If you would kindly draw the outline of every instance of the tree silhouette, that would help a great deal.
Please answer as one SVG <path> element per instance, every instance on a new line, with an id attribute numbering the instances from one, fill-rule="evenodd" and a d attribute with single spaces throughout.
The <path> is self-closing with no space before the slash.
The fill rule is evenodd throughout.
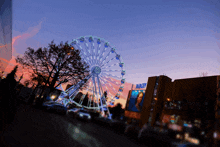
<path id="1" fill-rule="evenodd" d="M 203 77 L 204 77 L 208 75 L 207 71 L 206 73 L 203 72 L 198 76 Z"/>
<path id="2" fill-rule="evenodd" d="M 4 67 L 3 69 L 4 66 L 1 60 L 0 63 L 0 79 L 2 79 L 4 75 Z"/>
<path id="3" fill-rule="evenodd" d="M 31 69 L 33 73 L 32 76 L 32 80 L 34 79 L 38 81 L 38 83 L 44 83 L 44 86 L 49 86 L 50 90 L 51 91 L 52 91 L 61 84 L 64 83 L 70 82 L 71 84 L 75 84 L 86 77 L 89 73 L 89 69 L 88 71 L 89 66 L 81 59 L 79 50 L 74 48 L 66 42 L 64 45 L 62 41 L 59 45 L 54 44 L 53 40 L 48 46 L 49 47 L 39 48 L 35 50 L 29 47 L 25 52 L 23 57 L 21 57 L 17 56 L 16 61 L 16 62 L 21 64 L 23 66 L 28 69 Z"/>

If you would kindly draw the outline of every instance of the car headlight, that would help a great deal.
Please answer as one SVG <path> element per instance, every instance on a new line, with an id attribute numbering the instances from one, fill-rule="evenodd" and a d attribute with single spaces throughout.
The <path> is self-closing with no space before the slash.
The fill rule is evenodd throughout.
<path id="1" fill-rule="evenodd" d="M 83 117 L 83 115 L 81 114 L 78 115 L 81 117 Z"/>
<path id="2" fill-rule="evenodd" d="M 89 119 L 91 119 L 91 116 L 88 116 Z"/>

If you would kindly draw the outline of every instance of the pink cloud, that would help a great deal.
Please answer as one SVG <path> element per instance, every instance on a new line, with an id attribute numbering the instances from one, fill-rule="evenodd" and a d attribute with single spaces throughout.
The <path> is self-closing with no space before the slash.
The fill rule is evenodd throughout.
<path id="1" fill-rule="evenodd" d="M 19 78 L 22 74 L 23 72 L 24 76 L 24 80 L 25 79 L 29 78 L 29 74 L 26 73 L 30 73 L 28 72 L 30 71 L 22 70 L 21 66 L 17 63 L 16 62 L 15 57 L 16 59 L 15 55 L 21 55 L 22 57 L 22 54 L 20 54 L 16 53 L 16 49 L 18 49 L 19 45 L 18 45 L 21 41 L 23 45 L 23 41 L 24 42 L 28 39 L 34 36 L 40 31 L 41 27 L 42 21 L 36 26 L 28 28 L 28 30 L 24 33 L 20 35 L 18 35 L 12 38 L 12 53 L 13 55 L 11 60 L 9 61 L 5 59 L 1 58 L 0 60 L 2 60 L 4 62 L 8 63 L 7 67 L 5 68 L 5 72 L 7 73 L 11 72 L 12 69 L 13 71 L 14 66 L 17 65 L 19 66 L 17 73 L 17 74 Z M 4 46 L 0 46 L 0 48 L 5 46 L 7 45 L 2 45 Z M 15 47 L 16 46 L 18 47 Z"/>
<path id="2" fill-rule="evenodd" d="M 30 38 L 31 38 L 37 34 L 39 32 L 41 28 L 42 21 L 36 26 L 28 28 L 28 30 L 24 33 L 15 37 L 13 37 L 12 42 L 12 50 L 14 54 L 16 51 L 16 50 L 15 46 L 19 46 L 19 43 L 25 44 L 25 41 Z"/>

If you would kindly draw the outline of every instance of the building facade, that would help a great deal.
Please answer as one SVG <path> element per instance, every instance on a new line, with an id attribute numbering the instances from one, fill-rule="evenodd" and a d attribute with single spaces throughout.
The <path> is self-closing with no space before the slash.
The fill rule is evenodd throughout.
<path id="1" fill-rule="evenodd" d="M 219 122 L 220 116 L 220 76 L 213 76 L 203 77 L 184 79 L 179 79 L 172 82 L 171 78 L 164 76 L 149 77 L 142 110 L 141 113 L 141 126 L 145 124 L 150 124 L 151 126 L 155 126 L 158 124 L 155 122 L 159 122 L 159 124 L 175 124 L 179 126 L 180 132 L 183 128 L 183 126 L 195 126 L 199 128 L 205 132 L 209 136 L 213 136 L 213 131 L 220 138 L 220 126 Z"/>

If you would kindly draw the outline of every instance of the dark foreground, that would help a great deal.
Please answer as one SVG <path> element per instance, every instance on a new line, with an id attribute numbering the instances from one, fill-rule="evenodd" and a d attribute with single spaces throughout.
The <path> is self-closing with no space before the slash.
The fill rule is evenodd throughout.
<path id="1" fill-rule="evenodd" d="M 2 140 L 4 140 L 0 146 L 25 147 L 53 146 L 60 147 L 62 146 L 67 147 L 80 147 L 84 146 L 93 147 L 118 147 L 116 146 L 125 147 L 132 147 L 145 146 L 143 145 L 139 145 L 133 141 L 131 141 L 126 137 L 122 135 L 114 133 L 114 131 L 96 124 L 87 122 L 79 121 L 66 116 L 45 112 L 41 110 L 33 108 L 28 105 L 21 104 L 16 115 L 14 120 L 11 125 L 9 125 L 6 131 L 2 134 Z"/>

